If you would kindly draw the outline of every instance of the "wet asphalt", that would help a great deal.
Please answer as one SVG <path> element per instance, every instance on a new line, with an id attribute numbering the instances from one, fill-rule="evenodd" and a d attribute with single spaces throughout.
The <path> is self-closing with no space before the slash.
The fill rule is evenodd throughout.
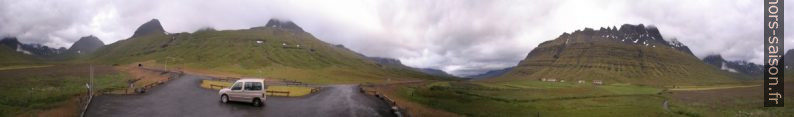
<path id="1" fill-rule="evenodd" d="M 216 90 L 206 89 L 199 87 L 201 80 L 210 78 L 200 76 L 190 75 L 186 75 L 179 78 L 174 79 L 162 85 L 156 87 L 143 94 L 133 95 L 105 95 L 94 97 L 90 106 L 85 115 L 89 117 L 105 117 L 109 116 L 118 117 L 226 117 L 251 117 L 256 116 L 279 117 L 389 117 L 393 116 L 388 105 L 374 96 L 370 96 L 360 93 L 357 86 L 353 85 L 336 85 L 324 86 L 319 92 L 301 97 L 285 97 L 269 96 L 265 102 L 265 107 L 255 107 L 248 103 L 222 103 L 219 101 L 220 97 Z"/>

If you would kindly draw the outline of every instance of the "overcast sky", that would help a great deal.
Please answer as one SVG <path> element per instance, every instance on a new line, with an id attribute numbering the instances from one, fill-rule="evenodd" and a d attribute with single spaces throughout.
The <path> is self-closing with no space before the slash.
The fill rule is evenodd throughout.
<path id="1" fill-rule="evenodd" d="M 130 37 L 138 26 L 153 18 L 159 19 L 167 32 L 192 32 L 203 27 L 212 27 L 218 29 L 242 29 L 265 25 L 270 18 L 291 20 L 321 40 L 335 44 L 342 44 L 351 49 L 368 56 L 395 58 L 412 67 L 440 69 L 455 75 L 472 75 L 516 65 L 530 51 L 541 42 L 553 39 L 565 32 L 591 27 L 619 26 L 625 23 L 655 25 L 666 39 L 675 38 L 689 46 L 698 57 L 719 53 L 729 60 L 745 60 L 761 64 L 763 57 L 763 11 L 762 1 L 744 0 L 656 0 L 652 1 L 632 0 L 454 0 L 276 0 L 105 0 L 0 0 L 0 36 L 14 36 L 24 43 L 37 43 L 53 47 L 68 47 L 81 36 L 95 35 L 108 44 Z M 793 30 L 785 30 L 787 49 L 794 47 Z M 787 23 L 785 27 L 792 27 L 792 23 Z M 786 12 L 792 8 L 787 5 Z"/>

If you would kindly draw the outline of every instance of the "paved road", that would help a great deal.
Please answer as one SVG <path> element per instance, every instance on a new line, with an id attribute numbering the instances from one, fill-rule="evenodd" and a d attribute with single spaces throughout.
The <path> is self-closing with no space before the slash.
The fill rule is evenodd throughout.
<path id="1" fill-rule="evenodd" d="M 209 79 L 201 76 L 185 75 L 155 88 L 144 94 L 136 95 L 105 95 L 95 97 L 86 114 L 88 117 L 101 117 L 106 116 L 123 117 L 127 116 L 134 117 L 159 117 L 163 116 L 172 117 L 186 116 L 195 117 L 242 116 L 248 117 L 255 116 L 282 117 L 368 117 L 393 116 L 390 111 L 389 107 L 383 102 L 372 96 L 368 96 L 358 92 L 357 87 L 353 85 L 337 85 L 327 86 L 317 93 L 302 97 L 280 97 L 270 96 L 266 101 L 265 107 L 254 107 L 247 103 L 235 103 L 225 104 L 220 102 L 217 91 L 198 87 L 201 79 Z"/>

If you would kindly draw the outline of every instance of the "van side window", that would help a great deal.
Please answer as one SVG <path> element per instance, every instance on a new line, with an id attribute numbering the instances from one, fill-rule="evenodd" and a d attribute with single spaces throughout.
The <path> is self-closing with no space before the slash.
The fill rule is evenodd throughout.
<path id="1" fill-rule="evenodd" d="M 262 84 L 258 82 L 246 82 L 245 85 L 245 90 L 262 90 Z"/>
<path id="2" fill-rule="evenodd" d="M 236 82 L 231 88 L 231 90 L 241 90 L 242 88 L 241 84 L 242 86 L 242 83 L 240 82 Z"/>

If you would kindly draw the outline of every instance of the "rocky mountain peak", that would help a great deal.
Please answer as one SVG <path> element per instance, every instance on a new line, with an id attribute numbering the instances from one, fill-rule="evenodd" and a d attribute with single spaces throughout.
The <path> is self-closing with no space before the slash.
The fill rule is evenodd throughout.
<path id="1" fill-rule="evenodd" d="M 99 48 L 105 45 L 101 40 L 96 37 L 92 35 L 88 36 L 82 37 L 71 46 L 68 50 L 71 52 L 78 53 L 78 54 L 87 53 L 91 53 L 95 51 Z"/>
<path id="2" fill-rule="evenodd" d="M 7 47 L 12 48 L 17 48 L 18 45 L 22 45 L 21 44 L 18 40 L 17 38 L 13 37 L 6 37 L 0 40 L 0 44 L 1 44 Z"/>
<path id="3" fill-rule="evenodd" d="M 158 19 L 153 19 L 145 23 L 138 27 L 132 37 L 132 38 L 152 34 L 165 34 L 165 32 L 161 24 Z"/>
<path id="4" fill-rule="evenodd" d="M 265 27 L 269 27 L 276 28 L 292 30 L 302 32 L 304 32 L 303 29 L 293 22 L 292 21 L 276 19 L 270 19 L 266 25 L 265 26 Z"/>
<path id="5" fill-rule="evenodd" d="M 584 36 L 591 37 L 589 41 L 598 41 L 598 39 L 603 39 L 620 41 L 621 43 L 638 45 L 644 47 L 649 47 L 653 48 L 660 47 L 667 47 L 674 48 L 680 51 L 693 55 L 690 49 L 682 43 L 675 39 L 671 39 L 665 40 L 660 33 L 658 29 L 654 26 L 646 26 L 642 24 L 635 25 L 629 24 L 624 24 L 619 27 L 621 28 L 611 27 L 606 28 L 602 27 L 597 30 L 590 28 L 586 28 L 583 30 L 577 30 L 570 34 L 564 33 L 558 38 L 567 39 Z"/>

